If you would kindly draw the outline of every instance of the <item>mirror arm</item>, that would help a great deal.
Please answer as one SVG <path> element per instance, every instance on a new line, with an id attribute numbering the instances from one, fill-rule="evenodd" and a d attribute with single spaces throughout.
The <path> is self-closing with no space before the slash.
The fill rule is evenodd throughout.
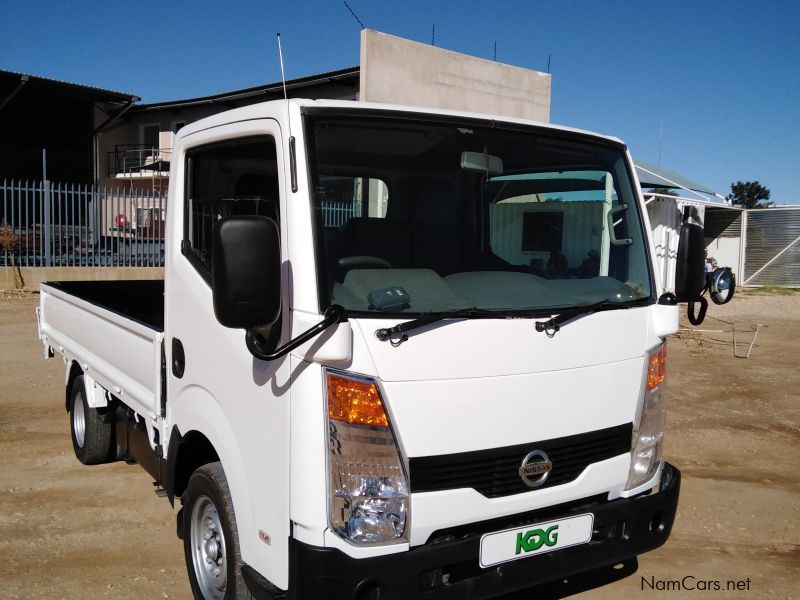
<path id="1" fill-rule="evenodd" d="M 705 318 L 708 305 L 707 300 L 702 296 L 697 296 L 697 297 L 689 301 L 687 307 L 687 317 L 691 324 L 695 326 L 702 324 Z M 699 302 L 700 306 L 699 312 L 695 315 L 694 306 L 695 301 Z"/>
<path id="2" fill-rule="evenodd" d="M 334 324 L 339 322 L 343 322 L 347 320 L 346 311 L 341 305 L 331 305 L 325 312 L 323 320 L 280 347 L 276 348 L 273 352 L 269 353 L 262 348 L 258 340 L 259 336 L 253 327 L 246 330 L 246 344 L 248 349 L 253 356 L 261 360 L 270 361 L 280 358 L 287 354 L 291 351 L 317 336 Z"/>

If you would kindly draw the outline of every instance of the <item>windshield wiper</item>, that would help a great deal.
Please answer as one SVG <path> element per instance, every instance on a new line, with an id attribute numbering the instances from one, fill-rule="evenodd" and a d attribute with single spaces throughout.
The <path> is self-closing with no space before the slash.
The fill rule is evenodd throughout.
<path id="1" fill-rule="evenodd" d="M 636 305 L 641 301 L 616 302 L 607 299 L 591 304 L 575 306 L 564 310 L 554 317 L 544 321 L 536 321 L 535 326 L 536 332 L 544 332 L 549 337 L 553 337 L 560 329 L 562 325 L 579 317 L 603 310 L 608 310 L 618 308 L 628 308 Z"/>
<path id="2" fill-rule="evenodd" d="M 505 318 L 505 314 L 499 311 L 493 311 L 473 307 L 461 309 L 425 314 L 416 319 L 403 322 L 390 328 L 380 328 L 374 332 L 379 341 L 389 341 L 392 346 L 398 346 L 408 339 L 407 332 L 423 327 L 432 323 L 451 318 Z"/>
<path id="3" fill-rule="evenodd" d="M 547 309 L 525 310 L 488 310 L 475 307 L 426 314 L 414 319 L 400 323 L 390 328 L 380 328 L 375 331 L 375 336 L 381 341 L 388 341 L 395 347 L 408 340 L 408 332 L 442 320 L 454 318 L 511 318 L 530 315 L 532 311 L 541 315 Z M 535 326 L 536 331 L 546 333 L 550 338 L 559 330 L 563 324 L 581 316 L 585 316 L 594 312 L 619 308 L 628 308 L 639 304 L 648 298 L 638 300 L 622 302 L 617 302 L 606 299 L 595 303 L 571 307 L 561 312 L 556 316 L 544 321 L 536 321 Z"/>

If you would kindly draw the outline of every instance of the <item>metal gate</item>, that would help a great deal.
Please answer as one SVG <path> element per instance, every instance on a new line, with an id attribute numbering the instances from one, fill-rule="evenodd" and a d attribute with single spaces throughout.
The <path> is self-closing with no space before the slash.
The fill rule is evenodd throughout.
<path id="1" fill-rule="evenodd" d="M 743 274 L 741 280 L 743 285 L 752 286 L 775 285 L 785 287 L 800 287 L 800 207 L 789 207 L 752 210 L 746 211 L 743 233 L 745 249 Z"/>

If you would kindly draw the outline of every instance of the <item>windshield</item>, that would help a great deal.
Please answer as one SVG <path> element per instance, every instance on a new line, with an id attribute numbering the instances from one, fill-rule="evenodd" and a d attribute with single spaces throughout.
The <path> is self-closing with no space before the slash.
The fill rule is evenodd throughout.
<path id="1" fill-rule="evenodd" d="M 339 303 L 351 313 L 377 316 L 427 314 L 468 308 L 507 313 L 555 310 L 607 301 L 624 305 L 651 299 L 651 277 L 640 216 L 621 146 L 574 134 L 481 124 L 374 117 L 375 113 L 332 117 L 321 112 L 305 117 L 317 228 L 316 235 L 322 308 Z"/>

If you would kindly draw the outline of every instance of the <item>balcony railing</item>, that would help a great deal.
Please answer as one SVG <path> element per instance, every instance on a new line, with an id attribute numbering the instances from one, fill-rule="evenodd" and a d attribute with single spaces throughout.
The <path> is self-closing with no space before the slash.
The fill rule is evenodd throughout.
<path id="1" fill-rule="evenodd" d="M 120 174 L 133 175 L 137 174 L 148 175 L 168 173 L 172 154 L 172 148 L 158 148 L 146 146 L 142 144 L 126 144 L 122 145 L 116 145 L 114 150 L 107 153 L 107 171 L 109 178 Z"/>

